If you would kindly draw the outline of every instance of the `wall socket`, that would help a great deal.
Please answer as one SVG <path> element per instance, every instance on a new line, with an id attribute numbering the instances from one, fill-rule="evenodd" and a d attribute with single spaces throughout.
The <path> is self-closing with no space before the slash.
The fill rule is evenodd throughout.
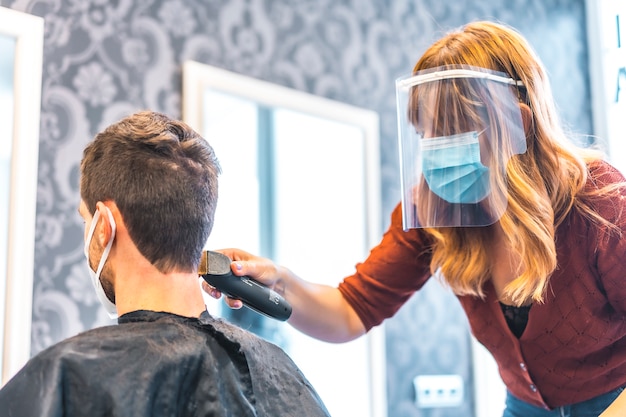
<path id="1" fill-rule="evenodd" d="M 464 397 L 464 383 L 461 375 L 420 375 L 414 378 L 414 385 L 416 396 L 416 405 L 420 408 L 457 407 L 462 405 Z"/>

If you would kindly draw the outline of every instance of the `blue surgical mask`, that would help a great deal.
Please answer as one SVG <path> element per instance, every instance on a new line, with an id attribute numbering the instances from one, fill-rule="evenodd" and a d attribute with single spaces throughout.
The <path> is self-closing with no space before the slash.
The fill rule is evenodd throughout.
<path id="1" fill-rule="evenodd" d="M 473 131 L 456 135 L 421 139 L 420 143 L 422 154 L 422 171 L 427 183 L 433 193 L 450 203 L 461 203 L 470 204 L 477 203 L 489 195 L 490 190 L 489 181 L 489 169 L 480 162 L 479 132 Z"/>
<path id="2" fill-rule="evenodd" d="M 113 319 L 117 318 L 117 309 L 115 304 L 110 301 L 106 295 L 101 283 L 100 278 L 101 273 L 109 254 L 115 237 L 116 229 L 116 225 L 112 214 L 108 207 L 106 207 L 107 212 L 112 231 L 109 241 L 105 247 L 96 271 L 92 271 L 89 260 L 89 246 L 94 234 L 95 229 L 99 216 L 99 211 L 96 210 L 92 219 L 91 225 L 85 241 L 84 250 L 85 257 L 87 258 L 88 268 L 96 293 L 98 299 L 105 309 L 110 318 Z"/>

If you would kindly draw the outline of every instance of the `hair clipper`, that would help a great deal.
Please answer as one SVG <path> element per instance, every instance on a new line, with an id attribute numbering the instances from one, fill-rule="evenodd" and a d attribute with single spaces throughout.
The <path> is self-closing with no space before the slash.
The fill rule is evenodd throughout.
<path id="1" fill-rule="evenodd" d="M 289 303 L 279 294 L 268 287 L 259 283 L 248 276 L 238 276 L 233 274 L 231 268 L 231 259 L 225 255 L 214 251 L 203 251 L 198 270 L 199 275 L 209 284 L 226 295 L 232 298 L 241 300 L 245 306 L 257 312 L 267 316 L 281 321 L 285 321 L 290 317 L 292 309 Z"/>

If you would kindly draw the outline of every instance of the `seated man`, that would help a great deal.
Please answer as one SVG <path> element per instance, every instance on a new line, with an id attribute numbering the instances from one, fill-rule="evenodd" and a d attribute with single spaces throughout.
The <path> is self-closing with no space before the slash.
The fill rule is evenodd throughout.
<path id="1" fill-rule="evenodd" d="M 50 416 L 327 416 L 328 412 L 315 391 L 297 367 L 281 349 L 233 325 L 210 316 L 206 310 L 197 272 L 202 250 L 212 228 L 217 198 L 218 162 L 210 145 L 185 124 L 154 112 L 140 112 L 115 123 L 97 135 L 84 151 L 80 169 L 80 215 L 85 219 L 85 252 L 98 297 L 113 318 L 119 314 L 118 325 L 96 328 L 60 342 L 35 356 L 0 391 L 0 409 L 3 416 L 35 417 Z"/>

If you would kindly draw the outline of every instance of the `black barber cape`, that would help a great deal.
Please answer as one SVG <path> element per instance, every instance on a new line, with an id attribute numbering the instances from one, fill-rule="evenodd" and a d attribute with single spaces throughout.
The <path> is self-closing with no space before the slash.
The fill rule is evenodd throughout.
<path id="1" fill-rule="evenodd" d="M 149 311 L 137 311 L 120 316 L 117 325 L 93 329 L 63 341 L 43 351 L 28 362 L 0 391 L 0 413 L 1 417 L 122 416 L 135 417 L 181 416 L 230 416 L 234 417 L 329 416 L 328 412 L 313 388 L 290 358 L 278 347 L 254 335 L 205 312 L 197 319 Z"/>

